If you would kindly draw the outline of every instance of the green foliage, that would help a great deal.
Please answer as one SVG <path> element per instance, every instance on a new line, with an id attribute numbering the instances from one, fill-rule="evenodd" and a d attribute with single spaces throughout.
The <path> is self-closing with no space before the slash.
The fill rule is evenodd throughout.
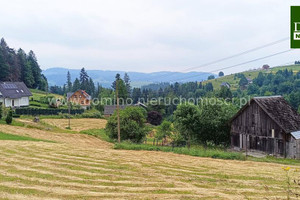
<path id="1" fill-rule="evenodd" d="M 109 138 L 104 129 L 91 129 L 87 130 L 84 130 L 80 132 L 80 133 L 94 136 L 100 138 L 102 140 L 109 142 L 113 142 L 113 140 Z"/>
<path id="2" fill-rule="evenodd" d="M 163 121 L 161 125 L 157 127 L 156 138 L 160 140 L 163 139 L 164 139 L 171 136 L 173 130 L 172 123 L 168 121 Z"/>
<path id="3" fill-rule="evenodd" d="M 8 134 L 1 132 L 0 133 L 0 140 L 7 140 L 22 141 L 38 141 L 51 142 L 46 140 L 41 140 L 29 137 L 22 136 L 16 135 Z"/>
<path id="4" fill-rule="evenodd" d="M 215 79 L 215 76 L 214 75 L 210 75 L 208 78 L 208 80 L 210 80 Z"/>
<path id="5" fill-rule="evenodd" d="M 241 87 L 245 87 L 248 83 L 248 81 L 243 73 L 242 75 L 241 73 L 240 77 L 239 86 Z"/>
<path id="6" fill-rule="evenodd" d="M 28 52 L 28 56 L 21 48 L 17 52 L 8 46 L 3 38 L 1 39 L 0 48 L 0 81 L 22 81 L 30 88 L 38 88 L 43 90 L 47 90 L 48 86 L 47 79 L 41 74 L 41 70 L 35 55 L 33 51 Z"/>
<path id="7" fill-rule="evenodd" d="M 145 125 L 146 120 L 145 118 L 145 114 L 142 108 L 136 107 L 126 107 L 125 109 L 120 111 L 120 122 L 121 136 L 121 140 L 129 140 L 133 142 L 138 143 L 142 141 L 146 135 L 148 131 L 148 130 Z M 108 135 L 111 139 L 117 139 L 118 134 L 117 127 L 117 113 L 115 112 L 108 120 L 106 127 L 106 131 Z"/>
<path id="8" fill-rule="evenodd" d="M 232 93 L 230 89 L 228 87 L 222 86 L 220 91 L 219 91 L 217 95 L 219 98 L 230 99 L 232 98 Z"/>
<path id="9" fill-rule="evenodd" d="M 11 124 L 13 119 L 13 111 L 10 109 L 7 115 L 5 120 L 7 124 Z"/>
<path id="10" fill-rule="evenodd" d="M 174 113 L 174 123 L 175 127 L 179 132 L 185 139 L 187 142 L 188 147 L 190 147 L 191 143 L 191 138 L 197 135 L 199 128 L 198 126 L 200 122 L 200 112 L 198 107 L 194 105 L 186 104 L 187 105 L 181 104 L 183 105 L 179 105 Z"/>
<path id="11" fill-rule="evenodd" d="M 217 99 L 210 99 L 204 102 L 217 102 L 215 103 L 203 103 L 200 107 L 200 122 L 196 126 L 200 128 L 199 133 L 196 136 L 199 143 L 205 144 L 210 141 L 217 145 L 219 144 L 228 145 L 230 142 L 230 128 L 229 121 L 237 111 L 238 109 L 229 102 L 223 100 Z"/>
<path id="12" fill-rule="evenodd" d="M 224 72 L 220 71 L 218 75 L 220 76 L 218 77 L 223 77 L 224 76 Z"/>
<path id="13" fill-rule="evenodd" d="M 178 147 L 174 148 L 165 146 L 155 146 L 144 144 L 135 144 L 123 142 L 121 143 L 115 143 L 114 149 L 136 150 L 159 151 L 168 152 L 172 152 L 174 153 L 187 155 L 201 157 L 207 157 L 220 159 L 233 160 L 245 160 L 245 156 L 241 153 L 235 152 L 230 152 L 220 149 L 207 149 L 199 146 L 197 147 L 186 148 L 184 147 Z"/>

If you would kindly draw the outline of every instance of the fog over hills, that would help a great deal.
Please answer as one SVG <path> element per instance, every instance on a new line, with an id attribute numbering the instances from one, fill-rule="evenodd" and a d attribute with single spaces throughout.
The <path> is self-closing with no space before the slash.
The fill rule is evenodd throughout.
<path id="1" fill-rule="evenodd" d="M 147 73 L 135 72 L 127 72 L 130 77 L 131 81 L 131 85 L 134 87 L 140 87 L 151 83 L 160 82 L 181 82 L 200 81 L 207 80 L 207 77 L 213 73 L 201 72 L 188 72 L 186 73 L 178 72 L 162 71 L 160 72 Z M 72 82 L 77 78 L 79 78 L 80 69 L 55 68 L 50 68 L 42 72 L 47 77 L 49 85 L 56 85 L 61 86 L 66 83 L 67 72 L 70 71 Z M 95 83 L 99 83 L 104 87 L 110 87 L 112 82 L 113 82 L 116 74 L 120 73 L 123 78 L 125 71 L 118 71 L 96 70 L 87 70 L 88 75 L 93 79 Z"/>

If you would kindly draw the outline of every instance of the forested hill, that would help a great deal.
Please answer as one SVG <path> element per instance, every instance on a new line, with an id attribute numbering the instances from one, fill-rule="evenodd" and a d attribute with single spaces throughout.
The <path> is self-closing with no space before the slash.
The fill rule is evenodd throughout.
<path id="1" fill-rule="evenodd" d="M 21 81 L 25 83 L 27 87 L 37 89 L 43 90 L 47 90 L 48 86 L 47 80 L 45 76 L 41 73 L 42 71 L 37 61 L 37 59 L 33 51 L 30 51 L 27 55 L 21 48 L 16 51 L 8 46 L 4 39 L 2 37 L 0 44 L 0 81 Z"/>
<path id="2" fill-rule="evenodd" d="M 163 71 L 161 72 L 146 73 L 134 72 L 127 72 L 130 77 L 131 81 L 131 85 L 134 87 L 139 87 L 153 83 L 158 82 L 190 82 L 207 80 L 207 78 L 213 73 L 201 72 L 191 72 L 185 73 L 177 72 Z M 54 85 L 63 86 L 66 82 L 66 76 L 69 70 L 73 82 L 77 78 L 80 73 L 80 69 L 55 68 L 50 68 L 43 71 L 48 80 L 50 86 Z M 124 71 L 107 71 L 109 70 L 86 70 L 95 83 L 100 83 L 103 87 L 110 88 L 112 83 L 115 79 L 116 74 L 119 73 L 123 77 L 125 73 Z"/>

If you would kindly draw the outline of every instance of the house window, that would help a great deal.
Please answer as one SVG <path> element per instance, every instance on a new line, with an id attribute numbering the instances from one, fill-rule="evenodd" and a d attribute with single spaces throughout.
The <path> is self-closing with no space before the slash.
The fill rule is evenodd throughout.
<path id="1" fill-rule="evenodd" d="M 25 91 L 21 90 L 22 93 L 25 93 L 23 92 Z"/>
<path id="2" fill-rule="evenodd" d="M 19 93 L 19 90 L 16 90 L 17 93 Z"/>
<path id="3" fill-rule="evenodd" d="M 81 101 L 81 104 L 84 104 L 84 101 Z"/>

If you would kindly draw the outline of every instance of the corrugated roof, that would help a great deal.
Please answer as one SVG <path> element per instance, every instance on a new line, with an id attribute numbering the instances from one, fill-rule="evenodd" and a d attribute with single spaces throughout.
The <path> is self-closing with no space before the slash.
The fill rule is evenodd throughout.
<path id="1" fill-rule="evenodd" d="M 32 96 L 32 93 L 30 91 L 23 82 L 0 82 L 0 92 L 2 93 L 2 97 L 6 98 L 10 98 L 14 99 L 16 98 L 27 97 Z"/>
<path id="2" fill-rule="evenodd" d="M 296 139 L 300 139 L 300 131 L 295 131 L 297 132 L 291 132 L 291 135 Z"/>

